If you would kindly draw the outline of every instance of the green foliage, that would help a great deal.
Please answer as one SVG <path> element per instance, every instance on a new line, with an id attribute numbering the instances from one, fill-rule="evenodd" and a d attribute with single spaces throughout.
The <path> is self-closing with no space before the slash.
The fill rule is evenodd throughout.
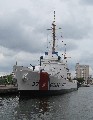
<path id="1" fill-rule="evenodd" d="M 7 75 L 7 82 L 8 84 L 12 84 L 13 78 L 12 80 L 12 75 Z"/>
<path id="2" fill-rule="evenodd" d="M 82 84 L 85 80 L 83 79 L 85 78 L 76 78 L 78 82 Z"/>
<path id="3" fill-rule="evenodd" d="M 6 84 L 12 84 L 13 82 L 12 75 L 10 74 L 11 75 L 1 76 L 0 79 L 0 84 L 2 85 L 6 85 L 4 84 L 8 85 Z"/>
<path id="4" fill-rule="evenodd" d="M 6 84 L 6 80 L 4 78 L 0 78 L 0 85 L 2 85 Z"/>

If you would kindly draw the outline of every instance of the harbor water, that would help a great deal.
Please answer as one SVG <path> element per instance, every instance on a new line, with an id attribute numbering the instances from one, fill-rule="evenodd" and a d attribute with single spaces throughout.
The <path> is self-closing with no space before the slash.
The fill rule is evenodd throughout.
<path id="1" fill-rule="evenodd" d="M 89 87 L 82 87 L 77 91 L 72 92 L 67 94 L 56 96 L 47 97 L 41 98 L 21 98 L 20 100 L 19 96 L 14 95 L 10 96 L 0 96 L 0 120 L 93 120 L 93 86 Z"/>

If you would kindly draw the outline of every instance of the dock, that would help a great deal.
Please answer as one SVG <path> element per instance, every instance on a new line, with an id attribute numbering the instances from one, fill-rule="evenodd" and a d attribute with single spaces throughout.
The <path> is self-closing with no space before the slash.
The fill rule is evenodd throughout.
<path id="1" fill-rule="evenodd" d="M 3 85 L 0 85 L 0 95 L 6 95 L 13 94 L 17 94 L 18 92 L 18 87 L 13 85 L 5 85 L 7 86 Z"/>

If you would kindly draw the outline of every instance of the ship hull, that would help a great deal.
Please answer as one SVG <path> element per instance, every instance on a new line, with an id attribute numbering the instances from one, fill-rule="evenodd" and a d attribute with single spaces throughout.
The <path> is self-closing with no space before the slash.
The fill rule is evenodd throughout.
<path id="1" fill-rule="evenodd" d="M 39 97 L 48 96 L 54 96 L 63 94 L 75 91 L 79 88 L 70 88 L 72 89 L 68 89 L 56 90 L 19 90 L 19 94 L 20 96 L 33 97 L 38 97 L 41 96 Z"/>
<path id="2" fill-rule="evenodd" d="M 30 97 L 41 96 L 46 96 L 59 95 L 67 93 L 74 91 L 78 89 L 78 85 L 77 82 L 70 82 L 69 80 L 58 77 L 60 76 L 50 75 L 46 72 L 42 72 L 32 71 L 26 68 L 22 67 L 17 67 L 16 75 L 18 86 L 18 91 L 20 96 L 26 96 Z M 24 78 L 24 73 L 27 76 L 25 77 Z"/>

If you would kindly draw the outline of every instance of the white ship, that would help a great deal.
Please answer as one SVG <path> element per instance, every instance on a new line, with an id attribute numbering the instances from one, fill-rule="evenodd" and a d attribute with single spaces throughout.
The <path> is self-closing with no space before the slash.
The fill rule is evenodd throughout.
<path id="1" fill-rule="evenodd" d="M 67 76 L 68 72 L 67 64 L 65 54 L 63 58 L 61 58 L 58 54 L 58 52 L 56 52 L 55 47 L 56 36 L 55 33 L 56 28 L 55 21 L 55 10 L 54 13 L 54 21 L 53 21 L 51 29 L 48 29 L 52 31 L 52 47 L 50 51 L 49 52 L 45 52 L 45 56 L 41 56 L 40 59 L 40 66 L 38 72 L 36 69 L 35 71 L 35 66 L 31 66 L 33 67 L 33 69 L 26 67 L 21 66 L 17 66 L 17 64 L 13 66 L 13 70 L 15 75 L 15 77 L 17 80 L 18 88 L 18 90 L 20 94 L 21 95 L 37 96 L 42 95 L 40 96 L 47 95 L 56 95 L 65 93 L 73 91 L 78 89 L 77 83 L 75 80 L 74 82 L 70 81 L 69 80 Z"/>

